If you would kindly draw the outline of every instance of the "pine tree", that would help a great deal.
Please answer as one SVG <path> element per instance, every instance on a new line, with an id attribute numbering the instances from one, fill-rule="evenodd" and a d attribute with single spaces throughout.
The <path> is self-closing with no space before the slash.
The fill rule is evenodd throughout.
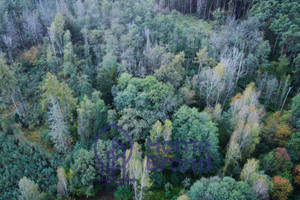
<path id="1" fill-rule="evenodd" d="M 65 23 L 63 17 L 59 12 L 55 17 L 55 18 L 53 22 L 49 28 L 49 36 L 51 41 L 52 47 L 53 53 L 54 51 L 54 55 L 56 58 L 56 50 L 57 48 L 61 56 L 63 52 L 63 44 L 64 26 Z"/>
<path id="2" fill-rule="evenodd" d="M 67 123 L 66 123 L 59 104 L 57 99 L 55 99 L 55 97 L 50 96 L 51 104 L 49 115 L 50 129 L 51 129 L 50 134 L 51 139 L 53 142 L 57 150 L 66 153 L 69 149 L 70 136 L 69 133 Z"/>
<path id="3" fill-rule="evenodd" d="M 64 44 L 65 42 L 64 51 L 64 57 L 63 70 L 64 74 L 68 77 L 68 82 L 70 86 L 74 89 L 76 89 L 76 78 L 77 70 L 75 65 L 76 63 L 76 57 L 73 51 L 73 45 L 71 41 L 71 34 L 69 30 L 67 30 L 64 35 Z"/>

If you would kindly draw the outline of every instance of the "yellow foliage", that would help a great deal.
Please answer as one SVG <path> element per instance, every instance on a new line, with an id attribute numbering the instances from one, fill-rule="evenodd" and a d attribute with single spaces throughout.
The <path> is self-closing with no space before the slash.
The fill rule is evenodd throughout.
<path id="1" fill-rule="evenodd" d="M 67 175 L 68 179 L 72 176 L 72 169 L 70 169 Z"/>

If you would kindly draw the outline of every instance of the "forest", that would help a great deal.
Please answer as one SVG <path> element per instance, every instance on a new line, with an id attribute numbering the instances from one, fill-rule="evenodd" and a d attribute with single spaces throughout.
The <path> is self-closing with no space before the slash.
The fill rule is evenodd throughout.
<path id="1" fill-rule="evenodd" d="M 0 200 L 157 200 L 285 200 L 300 199 L 300 0 L 48 0 L 0 0 Z M 194 166 L 187 169 L 178 163 L 167 165 L 175 159 L 201 159 L 199 166 L 209 170 L 194 170 Z M 116 180 L 121 179 L 121 185 L 97 180 L 101 177 L 108 181 L 111 173 Z M 109 168 L 103 169 L 101 162 L 113 164 L 121 168 L 112 172 Z M 157 157 L 162 160 L 161 169 L 149 170 L 149 160 L 153 169 Z M 175 149 L 169 144 L 184 141 L 190 144 Z M 191 151 L 193 141 L 199 145 L 197 151 Z M 116 161 L 114 152 L 109 156 L 113 150 L 122 155 Z M 114 145 L 124 143 L 123 152 Z M 114 125 L 109 129 L 105 129 L 108 125 Z M 125 181 L 122 177 L 135 181 Z"/>

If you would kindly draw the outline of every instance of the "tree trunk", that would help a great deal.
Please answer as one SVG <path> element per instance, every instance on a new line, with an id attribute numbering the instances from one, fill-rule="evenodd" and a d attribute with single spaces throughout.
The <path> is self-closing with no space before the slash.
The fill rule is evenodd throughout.
<path id="1" fill-rule="evenodd" d="M 9 94 L 10 95 L 14 105 L 16 109 L 18 115 L 21 120 L 22 118 L 22 117 L 17 106 L 15 102 L 15 100 L 8 86 L 7 87 Z"/>
<path id="2" fill-rule="evenodd" d="M 293 87 L 289 87 L 288 91 L 286 95 L 282 105 L 281 108 L 280 112 L 282 112 L 284 105 L 289 94 L 292 88 Z"/>
<path id="3" fill-rule="evenodd" d="M 207 2 L 208 0 L 205 1 L 205 7 L 203 20 L 204 18 L 205 20 L 207 7 Z"/>
<path id="4" fill-rule="evenodd" d="M 278 42 L 279 37 L 279 33 L 277 37 L 274 45 L 273 48 L 272 57 L 274 55 L 276 47 Z"/>

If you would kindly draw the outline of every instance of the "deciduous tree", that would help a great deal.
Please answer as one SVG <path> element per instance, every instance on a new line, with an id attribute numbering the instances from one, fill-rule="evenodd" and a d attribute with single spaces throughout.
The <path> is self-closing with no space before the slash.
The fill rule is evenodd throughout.
<path id="1" fill-rule="evenodd" d="M 289 180 L 281 177 L 279 176 L 275 176 L 272 180 L 272 188 L 271 193 L 272 199 L 279 200 L 287 200 L 293 189 L 293 188 Z"/>
<path id="2" fill-rule="evenodd" d="M 44 193 L 41 193 L 39 188 L 37 184 L 36 184 L 32 181 L 25 177 L 23 177 L 19 182 L 19 188 L 20 194 L 19 199 L 22 200 L 41 200 L 45 198 L 46 197 Z"/>

